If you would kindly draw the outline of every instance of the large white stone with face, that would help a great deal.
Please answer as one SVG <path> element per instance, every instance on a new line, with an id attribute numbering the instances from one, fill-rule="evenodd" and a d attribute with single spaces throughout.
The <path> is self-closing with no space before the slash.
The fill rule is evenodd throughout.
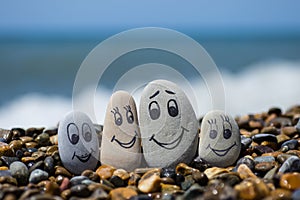
<path id="1" fill-rule="evenodd" d="M 126 170 L 131 171 L 141 166 L 142 155 L 141 150 L 140 130 L 139 130 L 137 113 L 136 106 L 135 102 L 133 98 L 128 92 L 122 91 L 116 91 L 111 97 L 107 107 L 102 138 L 101 149 L 101 163 L 111 165 L 117 168 L 122 168 Z"/>
<path id="2" fill-rule="evenodd" d="M 181 162 L 189 163 L 195 155 L 197 149 L 198 139 L 198 122 L 196 118 L 195 113 L 189 100 L 183 91 L 175 84 L 169 81 L 163 80 L 156 80 L 149 83 L 144 89 L 140 101 L 140 108 L 139 112 L 143 151 L 145 159 L 149 167 L 163 167 L 174 166 Z"/>
<path id="3" fill-rule="evenodd" d="M 60 121 L 58 129 L 58 145 L 60 157 L 63 164 L 69 171 L 75 174 L 81 174 L 81 172 L 87 169 L 94 170 L 97 164 L 99 157 L 99 146 L 98 137 L 95 130 L 92 122 L 89 117 L 85 114 L 77 111 L 73 111 L 66 115 L 63 120 Z"/>
<path id="4" fill-rule="evenodd" d="M 222 167 L 226 167 L 231 165 L 235 163 L 240 153 L 241 147 L 240 131 L 238 126 L 234 119 L 230 116 L 221 111 L 215 110 L 217 111 L 212 111 L 206 114 L 202 121 L 201 127 L 199 147 L 199 156 L 203 159 L 209 163 L 214 166 Z"/>

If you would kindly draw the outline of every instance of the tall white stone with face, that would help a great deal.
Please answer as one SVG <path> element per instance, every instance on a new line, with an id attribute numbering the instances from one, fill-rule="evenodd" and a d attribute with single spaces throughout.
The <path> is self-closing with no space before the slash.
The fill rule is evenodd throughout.
<path id="1" fill-rule="evenodd" d="M 89 117 L 85 114 L 81 112 L 74 111 L 66 115 L 64 119 L 60 121 L 58 129 L 58 145 L 60 157 L 63 164 L 69 171 L 75 174 L 81 174 L 81 172 L 87 169 L 93 170 L 96 166 L 99 158 L 99 146 L 98 137 L 95 130 L 92 122 Z"/>
<path id="2" fill-rule="evenodd" d="M 140 132 L 138 122 L 136 106 L 135 102 L 133 98 L 128 92 L 122 91 L 116 91 L 111 97 L 107 107 L 102 138 L 101 149 L 101 163 L 111 165 L 117 168 L 122 168 L 126 170 L 131 171 L 136 168 L 140 167 L 142 158 L 141 147 Z"/>
<path id="3" fill-rule="evenodd" d="M 199 156 L 203 159 L 209 163 L 214 166 L 222 167 L 226 167 L 231 165 L 235 163 L 240 153 L 241 147 L 241 142 L 239 128 L 237 124 L 233 118 L 222 111 L 212 111 L 207 113 L 203 119 L 201 126 L 200 140 L 199 145 Z"/>
<path id="4" fill-rule="evenodd" d="M 189 163 L 195 155 L 197 149 L 198 135 L 198 123 L 193 108 L 184 92 L 175 84 L 169 81 L 163 80 L 156 80 L 149 83 L 144 89 L 140 101 L 140 108 L 139 112 L 143 151 L 145 159 L 149 167 L 163 167 L 174 166 L 181 162 Z"/>

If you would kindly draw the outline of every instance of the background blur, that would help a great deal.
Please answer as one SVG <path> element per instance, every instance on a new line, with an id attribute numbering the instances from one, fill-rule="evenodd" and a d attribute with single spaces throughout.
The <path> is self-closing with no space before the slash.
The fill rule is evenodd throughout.
<path id="1" fill-rule="evenodd" d="M 73 85 L 76 73 L 87 54 L 99 43 L 110 36 L 129 29 L 148 26 L 170 28 L 181 32 L 191 37 L 200 43 L 212 57 L 222 74 L 226 95 L 226 104 L 228 111 L 235 115 L 266 111 L 274 105 L 284 110 L 293 105 L 300 104 L 300 1 L 295 0 L 279 1 L 281 0 L 247 1 L 230 0 L 222 4 L 218 1 L 201 1 L 175 2 L 170 0 L 134 1 L 108 1 L 102 2 L 95 0 L 87 1 L 61 0 L 29 0 L 23 1 L 1 0 L 0 5 L 0 128 L 9 128 L 18 126 L 27 127 L 32 125 L 39 126 L 55 126 L 60 119 L 71 109 L 71 101 Z M 98 124 L 102 123 L 106 102 L 101 102 L 102 107 Z M 205 114 L 206 109 L 200 113 Z"/>

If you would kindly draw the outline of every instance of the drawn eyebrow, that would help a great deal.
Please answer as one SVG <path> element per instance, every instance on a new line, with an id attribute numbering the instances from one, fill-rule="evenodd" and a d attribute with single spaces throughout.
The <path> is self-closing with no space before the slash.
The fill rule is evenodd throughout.
<path id="1" fill-rule="evenodd" d="M 157 91 L 152 95 L 149 97 L 151 99 L 158 95 L 160 91 L 159 90 Z"/>
<path id="2" fill-rule="evenodd" d="M 171 94 L 177 94 L 175 92 L 167 90 L 165 90 L 166 93 Z"/>

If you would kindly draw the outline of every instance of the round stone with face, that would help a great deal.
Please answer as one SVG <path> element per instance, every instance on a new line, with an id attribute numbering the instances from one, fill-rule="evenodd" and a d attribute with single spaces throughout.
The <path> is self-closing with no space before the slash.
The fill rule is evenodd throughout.
<path id="1" fill-rule="evenodd" d="M 95 130 L 92 122 L 89 117 L 85 114 L 77 111 L 73 111 L 66 115 L 63 120 L 60 121 L 58 129 L 58 145 L 60 157 L 63 164 L 69 171 L 75 174 L 81 174 L 81 172 L 87 169 L 94 170 L 97 164 L 99 157 L 99 146 L 98 137 Z"/>
<path id="2" fill-rule="evenodd" d="M 198 123 L 192 106 L 189 100 L 183 91 L 174 83 L 164 80 L 156 80 L 151 82 L 144 88 L 140 101 L 140 111 L 139 109 L 140 125 L 144 157 L 149 167 L 171 167 L 176 165 L 181 162 L 189 163 L 195 155 L 197 147 L 198 137 Z"/>
<path id="3" fill-rule="evenodd" d="M 214 166 L 221 167 L 226 167 L 231 165 L 236 162 L 236 161 L 239 156 L 241 148 L 241 144 L 240 133 L 239 128 L 236 122 L 233 118 L 222 111 L 215 110 L 217 111 L 212 111 L 206 114 L 202 121 L 201 128 L 199 147 L 199 156 L 210 164 Z"/>
<path id="4" fill-rule="evenodd" d="M 135 102 L 133 98 L 128 92 L 124 91 L 116 91 L 111 97 L 107 107 L 103 131 L 101 147 L 101 163 L 111 165 L 117 168 L 122 168 L 126 170 L 131 171 L 136 168 L 140 167 L 142 158 L 141 147 L 140 132 L 138 124 L 138 120 L 136 106 Z"/>

